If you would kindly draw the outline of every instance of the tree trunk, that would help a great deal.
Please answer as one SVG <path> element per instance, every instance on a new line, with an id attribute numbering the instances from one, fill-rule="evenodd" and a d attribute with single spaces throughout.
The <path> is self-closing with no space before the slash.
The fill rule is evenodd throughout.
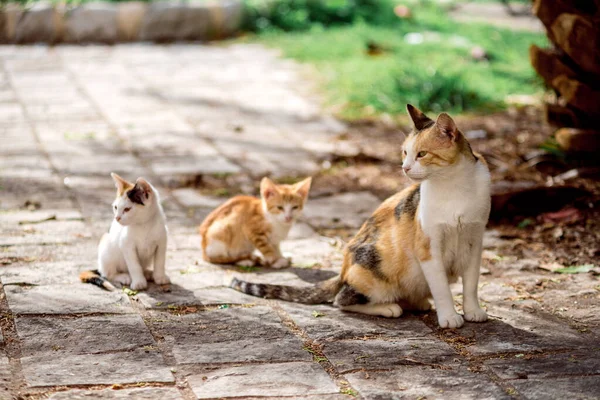
<path id="1" fill-rule="evenodd" d="M 554 49 L 542 49 L 534 45 L 530 49 L 530 63 L 547 84 L 557 92 L 558 98 L 555 104 L 547 104 L 546 113 L 549 122 L 560 127 L 588 129 L 584 131 L 568 130 L 560 130 L 560 143 L 567 152 L 581 149 L 585 140 L 591 140 L 594 145 L 588 148 L 598 151 L 598 137 L 593 133 L 600 135 L 598 123 L 600 119 L 600 0 L 534 0 L 533 9 L 534 13 L 546 27 L 548 37 L 555 47 Z M 573 145 L 572 137 L 577 137 L 577 146 Z"/>

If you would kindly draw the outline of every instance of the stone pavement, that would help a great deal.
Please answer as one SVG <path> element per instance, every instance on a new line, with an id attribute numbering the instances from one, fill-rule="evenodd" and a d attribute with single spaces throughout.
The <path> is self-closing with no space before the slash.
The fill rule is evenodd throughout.
<path id="1" fill-rule="evenodd" d="M 539 260 L 510 260 L 499 255 L 508 241 L 489 231 L 486 237 L 486 272 L 481 281 L 482 300 L 493 318 L 489 322 L 446 331 L 436 329 L 435 314 L 409 314 L 395 320 L 343 313 L 327 305 L 311 306 L 261 300 L 224 288 L 224 275 L 239 274 L 249 280 L 304 285 L 333 276 L 340 266 L 340 242 L 317 234 L 324 228 L 356 229 L 380 201 L 368 191 L 310 199 L 303 219 L 282 247 L 294 260 L 293 268 L 277 271 L 217 267 L 201 261 L 196 225 L 230 190 L 251 192 L 265 173 L 283 179 L 313 174 L 339 145 L 334 138 L 345 130 L 343 124 L 322 115 L 298 66 L 258 46 L 130 45 L 112 47 L 0 47 L 0 144 L 0 399 L 35 398 L 67 399 L 90 398 L 179 399 L 236 398 L 369 399 L 501 399 L 600 398 L 600 383 L 598 281 L 585 276 L 556 276 L 539 269 Z M 131 179 L 143 175 L 156 185 L 163 196 L 170 232 L 167 268 L 173 283 L 169 288 L 153 286 L 141 293 L 109 292 L 78 282 L 78 272 L 95 267 L 97 241 L 112 219 L 110 204 L 114 194 L 110 171 Z"/>

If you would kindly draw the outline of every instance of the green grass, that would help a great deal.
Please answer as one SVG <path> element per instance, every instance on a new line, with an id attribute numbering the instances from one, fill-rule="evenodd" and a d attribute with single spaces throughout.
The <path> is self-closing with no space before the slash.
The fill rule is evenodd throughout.
<path id="1" fill-rule="evenodd" d="M 410 7 L 415 15 L 409 20 L 397 19 L 394 23 L 380 26 L 359 22 L 349 25 L 324 28 L 314 24 L 311 29 L 299 32 L 265 31 L 250 39 L 282 50 L 285 56 L 314 66 L 322 81 L 327 104 L 341 116 L 350 119 L 385 113 L 393 115 L 403 113 L 407 102 L 429 111 L 487 111 L 502 108 L 507 94 L 534 94 L 543 92 L 543 87 L 529 63 L 528 48 L 532 43 L 543 45 L 548 42 L 544 35 L 526 32 L 516 32 L 483 24 L 466 24 L 452 21 L 444 10 L 430 3 Z M 477 62 L 469 55 L 473 46 L 482 46 L 490 56 L 490 62 Z M 424 42 L 416 45 L 407 44 L 405 34 L 416 33 L 426 34 Z M 368 41 L 377 43 L 385 51 L 380 56 L 369 56 L 366 51 Z"/>

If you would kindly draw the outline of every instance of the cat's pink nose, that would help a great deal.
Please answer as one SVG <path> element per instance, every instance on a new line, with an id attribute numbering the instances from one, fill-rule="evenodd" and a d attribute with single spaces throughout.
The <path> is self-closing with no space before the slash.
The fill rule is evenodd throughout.
<path id="1" fill-rule="evenodd" d="M 116 217 L 117 222 L 119 222 L 121 219 L 121 217 L 119 216 Z"/>
<path id="2" fill-rule="evenodd" d="M 403 167 L 404 172 L 406 173 L 410 171 L 411 167 Z"/>

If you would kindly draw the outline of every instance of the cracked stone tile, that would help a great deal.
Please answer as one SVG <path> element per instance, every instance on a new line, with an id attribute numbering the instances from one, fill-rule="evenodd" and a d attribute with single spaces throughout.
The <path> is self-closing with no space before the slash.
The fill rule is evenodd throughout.
<path id="1" fill-rule="evenodd" d="M 580 400 L 587 400 L 598 399 L 600 392 L 600 379 L 596 376 L 583 377 L 579 377 L 540 379 L 525 379 L 513 380 L 510 382 L 523 397 L 530 399 L 542 399 L 557 400 L 561 399 Z"/>
<path id="2" fill-rule="evenodd" d="M 21 343 L 22 357 L 33 356 L 75 354 L 88 354 L 135 350 L 146 346 L 156 352 L 156 344 L 140 315 L 115 315 L 111 316 L 97 316 L 68 319 L 52 317 L 17 317 L 16 322 L 17 330 Z"/>
<path id="3" fill-rule="evenodd" d="M 136 300 L 140 301 L 145 308 L 168 308 L 168 306 L 191 305 L 203 305 L 203 306 L 228 304 L 239 305 L 247 305 L 254 304 L 262 300 L 259 298 L 247 295 L 226 287 L 218 288 L 207 288 L 190 291 L 178 286 L 171 285 L 171 292 L 164 292 L 160 290 L 149 290 L 138 293 L 135 297 Z"/>
<path id="4" fill-rule="evenodd" d="M 280 302 L 280 304 L 296 323 L 314 340 L 321 342 L 344 339 L 379 338 L 403 338 L 424 337 L 430 335 L 432 331 L 418 318 L 409 314 L 404 315 L 396 319 L 390 319 L 342 311 L 330 305 L 308 305 Z M 316 317 L 312 315 L 314 311 L 324 315 Z"/>
<path id="5" fill-rule="evenodd" d="M 461 336 L 472 339 L 473 344 L 467 344 L 465 348 L 473 354 L 478 355 L 501 352 L 523 352 L 558 349 L 575 349 L 589 346 L 589 340 L 585 333 L 581 333 L 569 327 L 567 323 L 545 312 L 524 307 L 518 304 L 506 305 L 488 303 L 488 313 L 493 318 L 481 324 L 468 323 L 458 331 Z"/>
<path id="6" fill-rule="evenodd" d="M 67 244 L 74 243 L 78 241 L 87 234 L 87 228 L 84 222 L 75 220 L 52 220 L 33 224 L 23 224 L 19 225 L 5 226 L 0 237 L 0 245 L 4 246 L 30 244 L 37 244 L 41 245 L 48 244 Z"/>
<path id="7" fill-rule="evenodd" d="M 225 368 L 196 375 L 189 376 L 188 380 L 194 393 L 199 399 L 260 396 L 296 396 L 336 394 L 339 390 L 322 368 L 318 364 L 310 362 L 292 362 L 294 363 L 264 364 L 258 368 L 253 365 Z"/>
<path id="8" fill-rule="evenodd" d="M 91 398 L 98 399 L 128 399 L 151 400 L 182 400 L 183 398 L 176 388 L 169 388 L 150 387 L 146 388 L 126 389 L 115 390 L 111 389 L 97 390 L 70 390 L 62 392 L 58 392 L 50 395 L 49 400 L 86 400 Z"/>
<path id="9" fill-rule="evenodd" d="M 84 270 L 89 270 L 95 268 L 94 264 L 89 264 L 83 267 L 81 262 L 62 261 L 54 262 L 40 262 L 34 259 L 34 261 L 22 263 L 16 262 L 0 269 L 0 276 L 3 282 L 7 286 L 17 284 L 46 285 L 51 284 L 81 284 L 79 277 L 79 273 Z"/>
<path id="10" fill-rule="evenodd" d="M 9 365 L 9 361 L 7 357 L 0 353 L 0 399 L 12 399 L 12 397 L 8 391 L 8 388 L 11 382 L 11 373 Z M 0 339 L 0 345 L 3 343 Z"/>
<path id="11" fill-rule="evenodd" d="M 163 312 L 152 312 L 146 320 L 155 334 L 161 336 L 167 345 L 171 345 L 173 354 L 178 364 L 193 364 L 239 362 L 310 361 L 312 357 L 303 347 L 302 342 L 283 326 L 277 314 L 267 307 L 258 306 L 249 308 L 234 308 L 200 311 L 179 316 Z"/>
<path id="12" fill-rule="evenodd" d="M 545 354 L 535 355 L 532 359 L 522 354 L 508 355 L 505 358 L 488 360 L 483 363 L 491 368 L 501 379 L 540 379 L 553 378 L 558 376 L 563 377 L 570 375 L 596 375 L 600 374 L 600 348 L 596 347 L 590 347 L 584 352 L 580 350 L 572 351 L 556 354 Z"/>
<path id="13" fill-rule="evenodd" d="M 371 215 L 381 203 L 379 199 L 369 192 L 356 192 L 352 193 L 346 193 L 314 199 L 310 199 L 307 203 L 303 213 L 306 221 L 314 227 L 327 228 L 345 227 L 348 228 L 359 228 Z"/>
<path id="14" fill-rule="evenodd" d="M 332 342 L 326 342 L 323 346 L 323 352 L 340 373 L 363 368 L 368 369 L 387 369 L 398 366 L 438 365 L 438 367 L 451 361 L 456 355 L 454 350 L 443 341 L 433 337 L 400 338 L 387 341 L 379 340 L 347 340 Z"/>
<path id="15" fill-rule="evenodd" d="M 285 257 L 292 257 L 292 265 L 299 267 L 310 267 L 316 264 L 324 264 L 328 262 L 336 262 L 340 264 L 342 260 L 342 253 L 337 248 L 333 246 L 334 242 L 330 239 L 318 236 L 309 238 L 286 240 L 282 242 L 280 247 Z"/>
<path id="16" fill-rule="evenodd" d="M 451 363 L 445 363 L 443 369 L 426 366 L 417 366 L 396 368 L 389 371 L 360 371 L 344 375 L 350 383 L 360 394 L 364 399 L 412 399 L 421 398 L 445 400 L 481 400 L 512 399 L 509 395 L 483 375 L 469 372 L 464 364 L 455 362 Z"/>
<path id="17" fill-rule="evenodd" d="M 70 385 L 84 385 L 119 384 L 145 382 L 173 382 L 174 379 L 170 370 L 164 363 L 162 355 L 155 350 L 148 352 L 141 350 L 137 350 L 130 352 L 122 352 L 106 354 L 85 354 L 81 355 L 63 354 L 48 354 L 40 356 L 21 357 L 21 363 L 26 382 L 29 387 L 36 387 Z"/>
<path id="18" fill-rule="evenodd" d="M 24 287 L 20 286 L 8 286 L 4 288 L 10 309 L 17 314 L 67 314 L 90 313 L 108 313 L 125 314 L 134 312 L 125 293 L 117 291 L 111 292 L 102 290 L 92 285 L 78 284 L 74 285 L 49 285 Z"/>

